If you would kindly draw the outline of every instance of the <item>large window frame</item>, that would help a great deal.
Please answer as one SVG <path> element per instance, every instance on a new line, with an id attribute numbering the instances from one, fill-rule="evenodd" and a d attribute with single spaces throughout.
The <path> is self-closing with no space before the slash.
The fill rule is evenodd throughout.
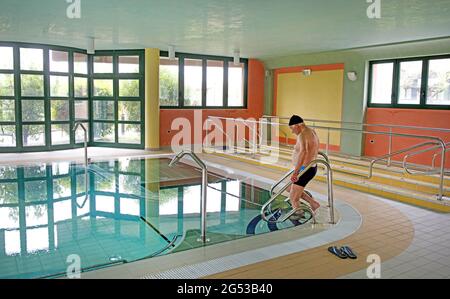
<path id="1" fill-rule="evenodd" d="M 394 59 L 378 60 L 369 62 L 369 76 L 367 100 L 367 106 L 370 108 L 384 108 L 417 109 L 450 110 L 450 105 L 439 105 L 427 104 L 428 86 L 429 64 L 430 60 L 443 59 L 450 59 L 450 53 L 445 55 L 426 56 Z M 420 98 L 420 103 L 416 104 L 403 104 L 399 103 L 399 97 L 400 73 L 400 67 L 402 62 L 410 62 L 413 61 L 421 61 L 422 63 Z M 384 63 L 393 63 L 392 89 L 391 94 L 391 103 L 372 103 L 373 65 L 382 64 Z"/>
<path id="2" fill-rule="evenodd" d="M 248 59 L 244 58 L 240 58 L 240 63 L 244 64 L 243 89 L 243 106 L 232 106 L 228 105 L 228 66 L 230 62 L 233 63 L 233 57 L 194 54 L 177 52 L 175 56 L 178 60 L 178 105 L 174 106 L 159 105 L 161 109 L 247 109 L 248 75 Z M 202 61 L 202 104 L 198 106 L 185 106 L 184 89 L 184 59 L 193 59 Z M 219 61 L 223 62 L 223 105 L 217 106 L 207 106 L 207 60 L 214 61 Z M 160 57 L 168 57 L 168 51 L 160 51 Z"/>
<path id="3" fill-rule="evenodd" d="M 13 42 L 0 42 L 0 47 L 8 47 L 13 49 L 13 70 L 0 70 L 0 74 L 14 75 L 14 95 L 0 96 L 0 100 L 14 100 L 14 120 L 0 121 L 0 126 L 15 126 L 15 146 L 0 146 L 0 153 L 11 152 L 29 152 L 71 149 L 83 147 L 84 142 L 75 136 L 82 134 L 82 132 L 73 132 L 74 125 L 78 120 L 88 125 L 88 146 L 93 146 L 123 148 L 144 149 L 145 141 L 145 59 L 144 50 L 128 50 L 96 51 L 95 55 L 87 54 L 86 50 L 68 47 L 29 43 Z M 106 54 L 112 55 L 114 71 L 112 75 L 114 82 L 114 97 L 115 115 L 114 119 L 115 135 L 114 142 L 95 142 L 93 131 L 93 101 L 99 99 L 93 96 L 93 80 L 101 75 L 93 74 L 93 57 Z M 29 48 L 42 50 L 43 60 L 43 70 L 21 70 L 20 57 L 20 50 Z M 43 77 L 43 96 L 22 96 L 21 83 L 21 75 L 38 75 Z M 39 100 L 44 101 L 44 120 L 34 121 L 23 121 L 22 116 L 22 101 Z M 25 125 L 35 126 L 39 125 L 45 127 L 45 145 L 24 146 L 23 129 Z M 136 121 L 130 120 L 118 120 L 118 102 L 125 99 L 129 101 L 135 101 L 140 103 L 140 119 Z M 140 125 L 140 143 L 119 143 L 118 130 L 119 125 Z M 118 60 L 119 56 L 139 56 L 139 73 L 130 74 L 130 73 L 119 74 L 118 70 L 119 66 Z M 139 80 L 139 97 L 129 97 L 119 97 L 119 79 L 134 79 Z M 50 71 L 50 51 L 56 51 L 67 52 L 68 71 Z M 52 96 L 51 91 L 51 76 L 63 76 L 68 78 L 68 96 Z M 64 120 L 52 119 L 51 112 L 51 106 L 54 100 L 68 101 L 69 109 L 69 118 Z M 52 140 L 52 126 L 68 126 L 69 141 L 62 144 L 55 144 Z M 87 55 L 87 74 L 75 72 L 75 54 Z M 75 94 L 75 78 L 87 79 L 87 96 L 80 96 Z M 87 101 L 87 118 L 76 118 L 75 111 L 75 105 L 77 101 Z"/>
<path id="4" fill-rule="evenodd" d="M 90 124 L 89 129 L 91 138 L 91 143 L 97 146 L 103 146 L 108 147 L 112 146 L 122 148 L 130 148 L 143 149 L 145 141 L 145 71 L 144 50 L 115 50 L 111 51 L 105 50 L 101 50 L 90 56 L 91 62 L 89 65 L 91 74 L 90 95 L 91 100 L 89 104 Z M 136 121 L 128 120 L 119 120 L 119 101 L 140 102 L 140 120 Z M 140 125 L 140 144 L 128 143 L 119 143 L 119 124 L 127 125 Z M 93 106 L 94 101 L 114 101 L 114 120 L 95 120 Z M 105 123 L 114 125 L 115 138 L 115 142 L 100 142 L 94 140 L 94 123 Z M 139 56 L 139 73 L 119 73 L 119 56 Z M 113 80 L 113 97 L 94 96 L 94 79 L 106 79 Z M 113 73 L 94 73 L 94 65 L 93 61 L 95 56 L 112 56 L 113 60 Z M 139 80 L 139 97 L 124 96 L 119 95 L 119 84 L 120 80 Z"/>

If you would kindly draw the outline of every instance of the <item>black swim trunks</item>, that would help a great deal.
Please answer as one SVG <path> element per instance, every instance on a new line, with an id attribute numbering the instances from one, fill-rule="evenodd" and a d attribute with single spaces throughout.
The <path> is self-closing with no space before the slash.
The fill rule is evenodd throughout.
<path id="1" fill-rule="evenodd" d="M 314 178 L 317 172 L 317 166 L 309 168 L 301 177 L 300 177 L 298 181 L 293 184 L 295 184 L 304 187 Z"/>

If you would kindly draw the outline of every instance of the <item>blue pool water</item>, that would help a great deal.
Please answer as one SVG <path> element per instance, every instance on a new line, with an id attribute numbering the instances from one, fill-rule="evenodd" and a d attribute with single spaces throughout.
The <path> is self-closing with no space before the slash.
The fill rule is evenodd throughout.
<path id="1" fill-rule="evenodd" d="M 85 189 L 84 166 L 67 163 L 58 163 L 18 167 L 6 166 L 0 167 L 0 278 L 31 278 L 64 275 L 71 260 L 67 260 L 70 255 L 77 254 L 85 271 L 124 262 L 130 262 L 172 252 L 191 249 L 203 245 L 197 241 L 200 225 L 200 192 L 201 174 L 199 170 L 182 163 L 172 168 L 168 166 L 169 159 L 120 159 L 112 161 L 92 163 L 89 168 L 89 188 L 87 199 Z M 243 182 L 210 174 L 209 181 L 207 211 L 207 235 L 212 240 L 211 244 L 289 227 L 300 223 L 287 222 L 281 225 L 269 225 L 259 219 L 260 208 L 270 197 L 267 191 Z"/>

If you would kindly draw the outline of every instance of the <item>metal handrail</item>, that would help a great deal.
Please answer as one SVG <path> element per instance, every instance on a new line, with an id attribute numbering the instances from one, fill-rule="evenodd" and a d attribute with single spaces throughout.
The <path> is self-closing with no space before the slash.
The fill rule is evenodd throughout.
<path id="1" fill-rule="evenodd" d="M 84 133 L 84 157 L 85 177 L 85 197 L 83 201 L 83 204 L 80 206 L 76 200 L 76 206 L 77 204 L 78 208 L 82 209 L 86 203 L 89 196 L 88 188 L 89 184 L 88 179 L 88 165 L 89 159 L 88 161 L 87 141 L 87 130 L 83 123 L 79 121 L 77 122 L 76 122 L 74 127 L 73 129 L 74 133 L 80 127 L 83 129 Z"/>
<path id="2" fill-rule="evenodd" d="M 376 135 L 389 135 L 390 139 L 392 136 L 403 137 L 421 139 L 427 139 L 431 141 L 434 141 L 441 146 L 443 153 L 446 149 L 446 145 L 441 138 L 432 136 L 411 134 L 387 132 L 371 131 L 363 129 L 343 128 L 327 127 L 321 126 L 317 126 L 313 125 L 312 128 L 321 129 L 325 129 L 329 131 L 333 130 L 336 131 L 346 131 L 362 133 L 366 133 Z M 443 191 L 445 168 L 445 154 L 441 155 L 441 160 L 439 184 L 439 192 L 437 196 L 437 200 L 443 200 Z M 390 163 L 390 158 L 401 153 L 414 149 L 417 146 L 413 146 L 400 152 L 391 153 L 391 147 L 388 154 L 378 159 L 372 160 L 371 166 L 376 162 L 380 160 L 388 159 L 388 166 Z M 283 126 L 287 126 L 287 124 L 279 123 L 275 122 L 271 122 L 270 125 Z M 261 123 L 261 121 L 248 120 L 245 122 L 252 123 Z M 217 117 L 223 119 L 233 119 L 229 118 Z"/>
<path id="3" fill-rule="evenodd" d="M 206 123 L 208 123 L 209 119 L 230 120 L 236 122 L 241 122 L 245 123 L 249 122 L 251 123 L 255 123 L 255 127 L 252 127 L 252 137 L 253 141 L 250 141 L 245 138 L 245 135 L 242 139 L 250 145 L 251 145 L 255 153 L 259 143 L 258 142 L 258 137 L 261 141 L 260 133 L 259 135 L 258 132 L 256 128 L 257 124 L 261 124 L 259 122 L 242 119 L 227 118 L 225 117 L 208 116 L 207 120 L 206 118 Z M 219 126 L 215 126 L 227 137 L 227 141 L 231 139 L 228 133 L 227 133 Z M 207 141 L 206 144 L 208 144 Z"/>
<path id="4" fill-rule="evenodd" d="M 370 124 L 357 122 L 339 121 L 328 120 L 314 119 L 304 119 L 304 121 L 314 122 L 325 123 L 342 124 L 361 125 L 371 127 L 381 127 L 394 128 L 413 129 L 431 131 L 445 132 L 450 133 L 450 129 L 442 128 L 423 127 L 415 126 L 394 125 L 388 124 Z M 290 119 L 289 117 L 279 116 L 273 116 L 263 115 L 262 118 L 269 118 L 286 119 Z"/>
<path id="5" fill-rule="evenodd" d="M 433 170 L 427 171 L 420 171 L 414 172 L 408 169 L 407 164 L 407 159 L 410 157 L 418 155 L 429 151 L 434 150 L 441 148 L 441 146 L 440 145 L 436 145 L 436 146 L 408 154 L 404 156 L 402 164 L 403 167 L 406 172 L 411 175 L 427 175 L 436 174 L 440 172 L 438 170 L 434 170 L 435 168 L 435 161 L 436 157 L 440 154 L 442 154 L 442 151 L 439 152 L 434 154 L 432 160 L 431 169 Z M 444 155 L 447 151 L 447 147 L 450 146 L 450 142 L 449 142 L 447 143 L 446 144 L 446 148 L 444 152 Z"/>
<path id="6" fill-rule="evenodd" d="M 310 169 L 313 165 L 318 164 L 322 164 L 326 166 L 327 172 L 328 197 L 328 205 L 330 209 L 330 223 L 333 224 L 335 223 L 334 218 L 334 208 L 333 189 L 333 185 L 332 170 L 330 164 L 326 161 L 322 159 L 315 159 L 308 163 L 304 170 L 299 173 L 298 179 Z M 279 217 L 278 219 L 272 220 L 266 216 L 265 210 L 290 186 L 292 185 L 292 181 L 290 181 L 286 184 L 263 205 L 261 209 L 261 216 L 264 221 L 269 222 L 273 222 L 280 223 L 286 221 L 290 216 L 296 212 L 296 210 L 292 210 L 283 217 Z M 314 213 L 311 214 L 314 215 Z"/>
<path id="7" fill-rule="evenodd" d="M 169 167 L 171 167 L 177 163 L 186 155 L 190 156 L 200 167 L 202 170 L 201 206 L 201 235 L 199 241 L 205 243 L 209 241 L 206 237 L 206 211 L 207 197 L 208 175 L 207 167 L 205 164 L 196 154 L 191 151 L 183 150 L 174 157 L 169 164 Z"/>
<path id="8" fill-rule="evenodd" d="M 291 169 L 281 178 L 271 186 L 270 191 L 270 195 L 273 195 L 274 191 L 275 188 L 280 184 L 288 177 L 292 174 L 295 169 Z M 330 163 L 329 160 L 328 156 L 324 153 L 320 151 L 319 150 L 318 155 L 319 155 L 323 157 L 327 163 Z"/>
<path id="9" fill-rule="evenodd" d="M 371 131 L 360 129 L 343 128 L 339 128 L 316 126 L 309 126 L 313 128 L 341 131 L 346 131 L 364 133 L 368 133 L 376 135 L 387 135 L 392 136 L 412 138 L 421 139 L 427 139 L 435 142 L 434 144 L 439 144 L 444 153 L 446 145 L 442 139 L 438 137 L 431 136 L 410 134 L 386 132 Z M 439 173 L 440 177 L 439 186 L 439 192 L 437 196 L 438 201 L 443 199 L 443 191 L 445 168 L 445 155 L 441 155 L 441 163 Z M 419 144 L 414 146 L 407 148 L 403 150 L 392 153 L 392 152 L 379 158 L 372 160 L 370 168 L 372 168 L 373 164 L 381 160 L 388 159 L 393 156 L 409 151 L 418 147 L 424 146 L 424 144 Z M 286 126 L 286 124 L 276 123 L 271 123 L 279 126 Z M 370 176 L 366 178 L 371 178 L 371 174 Z"/>

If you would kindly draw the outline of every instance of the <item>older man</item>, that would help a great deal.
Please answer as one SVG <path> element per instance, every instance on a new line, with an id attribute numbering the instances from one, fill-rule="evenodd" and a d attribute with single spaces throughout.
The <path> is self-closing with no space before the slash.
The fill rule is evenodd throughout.
<path id="1" fill-rule="evenodd" d="M 310 204 L 311 208 L 314 213 L 320 206 L 320 204 L 307 194 L 303 192 L 306 185 L 313 179 L 317 172 L 317 165 L 313 165 L 298 179 L 297 179 L 300 172 L 312 161 L 316 159 L 319 149 L 319 139 L 316 133 L 313 129 L 306 126 L 302 118 L 297 115 L 293 115 L 290 119 L 289 126 L 292 131 L 297 137 L 297 141 L 293 153 L 292 161 L 294 168 L 294 172 L 292 175 L 291 180 L 293 183 L 290 189 L 290 199 L 293 209 L 298 209 L 300 204 L 300 197 Z M 291 216 L 291 219 L 299 219 L 302 213 L 299 211 Z"/>

